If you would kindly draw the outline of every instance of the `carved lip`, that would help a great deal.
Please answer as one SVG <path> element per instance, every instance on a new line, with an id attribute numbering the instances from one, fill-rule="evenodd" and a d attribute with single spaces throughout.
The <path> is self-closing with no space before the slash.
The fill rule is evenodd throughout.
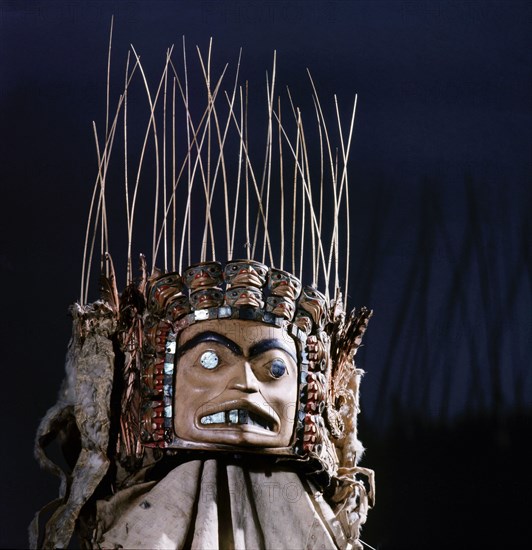
<path id="1" fill-rule="evenodd" d="M 212 282 L 216 281 L 216 277 L 213 277 L 210 273 L 205 270 L 201 270 L 200 272 L 195 275 L 193 281 L 197 284 L 203 284 L 207 282 L 214 281 Z"/>
<path id="2" fill-rule="evenodd" d="M 305 310 L 312 315 L 314 322 L 318 323 L 321 316 L 323 310 L 322 306 L 319 301 L 315 300 L 310 300 L 300 304 L 300 307 Z"/>
<path id="3" fill-rule="evenodd" d="M 235 275 L 230 284 L 234 287 L 240 284 L 245 284 L 251 286 L 262 287 L 263 282 L 256 272 L 252 269 L 243 268 Z"/>
<path id="4" fill-rule="evenodd" d="M 244 292 L 246 293 L 242 293 L 234 303 L 235 307 L 236 306 L 248 305 L 256 307 L 261 307 L 261 303 L 253 293 L 249 292 Z"/>
<path id="5" fill-rule="evenodd" d="M 196 416 L 196 424 L 199 429 L 235 429 L 265 432 L 272 436 L 277 434 L 279 430 L 279 422 L 274 411 L 268 408 L 264 408 L 253 402 L 243 399 L 236 399 L 217 404 L 209 404 L 209 406 L 201 409 Z"/>
<path id="6" fill-rule="evenodd" d="M 281 281 L 276 281 L 271 287 L 272 293 L 274 296 L 285 297 L 295 301 L 297 291 L 296 287 L 287 280 L 283 280 Z"/>

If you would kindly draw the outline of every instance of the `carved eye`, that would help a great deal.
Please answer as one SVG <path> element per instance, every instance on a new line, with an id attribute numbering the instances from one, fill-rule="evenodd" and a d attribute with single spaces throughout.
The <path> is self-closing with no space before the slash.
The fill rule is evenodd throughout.
<path id="1" fill-rule="evenodd" d="M 232 271 L 234 272 L 238 270 L 238 266 L 236 265 L 232 265 L 231 268 Z"/>
<path id="2" fill-rule="evenodd" d="M 276 359 L 272 361 L 270 368 L 270 372 L 273 377 L 277 379 L 281 377 L 287 372 L 287 368 L 283 360 L 281 359 Z"/>
<path id="3" fill-rule="evenodd" d="M 200 362 L 203 367 L 209 370 L 216 368 L 219 362 L 218 356 L 213 350 L 208 350 L 203 353 L 200 358 Z"/>
<path id="4" fill-rule="evenodd" d="M 282 277 L 282 275 L 278 273 L 274 275 L 275 279 L 280 280 Z"/>

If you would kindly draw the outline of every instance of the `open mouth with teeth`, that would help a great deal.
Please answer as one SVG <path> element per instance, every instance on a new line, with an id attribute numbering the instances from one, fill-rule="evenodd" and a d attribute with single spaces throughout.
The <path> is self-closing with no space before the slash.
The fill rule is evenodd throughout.
<path id="1" fill-rule="evenodd" d="M 221 411 L 201 417 L 200 421 L 201 425 L 211 427 L 224 427 L 238 425 L 244 425 L 256 427 L 270 432 L 274 432 L 274 422 L 271 420 L 263 416 L 245 409 L 230 409 L 232 410 Z"/>

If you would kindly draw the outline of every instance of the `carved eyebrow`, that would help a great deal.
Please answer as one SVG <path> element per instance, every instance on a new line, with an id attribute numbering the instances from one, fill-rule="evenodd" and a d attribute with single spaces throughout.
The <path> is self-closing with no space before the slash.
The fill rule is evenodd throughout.
<path id="1" fill-rule="evenodd" d="M 297 358 L 292 350 L 280 339 L 266 339 L 259 342 L 255 344 L 249 349 L 248 356 L 251 358 L 273 349 L 279 349 L 287 353 L 297 364 Z"/>
<path id="2" fill-rule="evenodd" d="M 230 350 L 236 355 L 242 356 L 243 352 L 239 345 L 230 339 L 223 335 L 212 331 L 207 331 L 196 335 L 179 347 L 175 356 L 179 357 L 191 349 L 204 342 L 213 342 L 222 345 Z"/>

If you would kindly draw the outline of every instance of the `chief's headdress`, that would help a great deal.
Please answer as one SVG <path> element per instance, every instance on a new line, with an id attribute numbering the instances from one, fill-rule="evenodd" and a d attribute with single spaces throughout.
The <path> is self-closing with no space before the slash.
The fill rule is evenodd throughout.
<path id="1" fill-rule="evenodd" d="M 372 312 L 364 308 L 346 313 L 350 239 L 349 194 L 347 167 L 357 98 L 347 126 L 343 126 L 336 97 L 333 110 L 334 132 L 328 126 L 314 83 L 310 80 L 314 109 L 304 115 L 289 93 L 277 94 L 275 55 L 272 72 L 266 79 L 266 139 L 258 139 L 248 84 L 239 84 L 240 57 L 228 88 L 228 65 L 217 73 L 212 67 L 210 45 L 206 56 L 197 50 L 199 64 L 193 68 L 186 62 L 178 68 L 169 49 L 160 79 L 150 88 L 141 60 L 133 48 L 126 68 L 125 85 L 113 115 L 108 117 L 104 134 L 95 128 L 98 157 L 98 170 L 89 217 L 79 304 L 73 306 L 74 332 L 66 368 L 77 374 L 68 378 L 61 402 L 47 414 L 39 429 L 37 453 L 42 463 L 54 469 L 39 445 L 62 429 L 61 420 L 69 406 L 83 445 L 76 467 L 85 467 L 83 503 L 103 477 L 109 462 L 107 446 L 114 442 L 118 484 L 146 466 L 146 454 L 174 453 L 195 449 L 262 453 L 300 462 L 310 472 L 316 472 L 344 524 L 356 529 L 365 519 L 367 500 L 365 486 L 355 475 L 370 472 L 356 467 L 363 448 L 357 438 L 358 390 L 361 371 L 355 368 L 354 357 Z M 229 320 L 246 320 L 282 329 L 294 340 L 298 354 L 297 402 L 293 404 L 294 428 L 289 444 L 282 447 L 243 447 L 193 441 L 180 437 L 174 418 L 174 407 L 179 395 L 175 374 L 179 335 L 187 328 L 202 322 Z M 92 259 L 99 244 L 101 256 L 102 299 L 88 304 L 89 281 L 96 268 Z M 122 257 L 114 235 L 117 205 L 113 202 L 118 194 L 125 200 L 123 246 L 128 252 Z M 139 279 L 133 276 L 135 248 L 146 250 L 147 218 L 151 218 L 151 268 L 141 254 Z M 125 154 L 120 182 L 110 159 L 118 148 Z M 144 112 L 132 104 L 139 97 L 139 76 L 146 98 Z M 71 524 L 77 512 L 70 507 L 55 514 Z M 79 392 L 87 392 L 96 371 L 98 387 L 81 402 Z M 142 132 L 132 131 L 131 114 L 145 121 Z M 204 367 L 209 370 L 218 359 L 206 355 Z M 127 280 L 120 294 L 118 280 L 122 275 Z M 200 102 L 196 77 L 203 82 Z M 345 276 L 343 293 L 340 287 L 342 265 Z M 113 434 L 116 411 L 119 429 Z M 113 267 L 125 263 L 124 272 Z M 231 421 L 228 415 L 215 421 Z M 90 423 L 96 417 L 98 428 Z"/>

